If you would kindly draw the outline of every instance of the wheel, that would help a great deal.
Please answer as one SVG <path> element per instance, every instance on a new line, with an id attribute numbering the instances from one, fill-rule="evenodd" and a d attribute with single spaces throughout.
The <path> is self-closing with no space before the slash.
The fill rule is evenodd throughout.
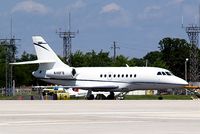
<path id="1" fill-rule="evenodd" d="M 87 100 L 94 100 L 94 95 L 92 94 L 90 95 L 89 96 L 88 98 L 87 96 Z"/>
<path id="2" fill-rule="evenodd" d="M 115 99 L 114 92 L 110 92 L 110 93 L 107 97 L 108 100 L 114 100 Z"/>
<path id="3" fill-rule="evenodd" d="M 97 94 L 96 98 L 94 99 L 99 100 L 105 100 L 106 98 L 107 97 L 103 94 Z"/>

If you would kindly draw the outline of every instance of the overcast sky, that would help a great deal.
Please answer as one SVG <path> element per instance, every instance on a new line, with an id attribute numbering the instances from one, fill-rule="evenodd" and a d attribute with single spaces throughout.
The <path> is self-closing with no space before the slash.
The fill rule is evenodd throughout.
<path id="1" fill-rule="evenodd" d="M 18 56 L 24 51 L 35 54 L 34 48 L 32 44 L 31 35 L 39 35 L 43 36 L 50 46 L 54 49 L 57 54 L 62 55 L 62 39 L 56 34 L 56 30 L 62 29 L 63 30 L 68 30 L 68 18 L 69 10 L 71 13 L 71 31 L 80 31 L 73 40 L 72 43 L 72 52 L 79 50 L 86 52 L 93 50 L 99 52 L 101 49 L 105 51 L 110 51 L 111 56 L 113 54 L 110 48 L 115 40 L 120 48 L 117 51 L 117 55 L 122 54 L 130 58 L 135 57 L 140 58 L 147 54 L 148 52 L 158 50 L 158 42 L 165 37 L 172 37 L 188 39 L 184 29 L 181 28 L 181 19 L 183 15 L 184 25 L 186 26 L 193 23 L 198 23 L 198 5 L 200 4 L 200 0 L 1 0 L 0 11 L 1 22 L 0 29 L 0 38 L 10 38 L 10 21 L 12 16 L 13 24 L 13 35 L 22 40 L 18 44 Z"/>

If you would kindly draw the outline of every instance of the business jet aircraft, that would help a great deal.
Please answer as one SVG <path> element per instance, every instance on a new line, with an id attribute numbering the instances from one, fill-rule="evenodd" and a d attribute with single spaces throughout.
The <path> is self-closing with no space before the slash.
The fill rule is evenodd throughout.
<path id="1" fill-rule="evenodd" d="M 88 99 L 93 99 L 94 97 L 91 91 L 105 91 L 110 92 L 110 98 L 114 99 L 114 92 L 126 92 L 134 90 L 147 89 L 159 89 L 176 88 L 180 88 L 188 84 L 186 81 L 174 75 L 169 71 L 165 69 L 161 68 L 153 67 L 128 67 L 130 66 L 124 67 L 71 67 L 63 63 L 54 52 L 47 43 L 41 36 L 34 36 L 32 37 L 38 60 L 33 61 L 29 61 L 16 63 L 11 63 L 12 65 L 31 64 L 39 64 L 39 68 L 31 74 L 35 77 L 47 82 L 59 85 L 63 85 L 66 88 L 81 89 L 88 90 Z"/>

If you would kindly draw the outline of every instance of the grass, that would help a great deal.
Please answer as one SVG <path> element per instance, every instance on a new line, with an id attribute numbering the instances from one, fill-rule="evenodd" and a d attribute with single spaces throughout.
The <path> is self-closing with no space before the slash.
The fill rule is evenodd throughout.
<path id="1" fill-rule="evenodd" d="M 190 95 L 161 95 L 163 96 L 157 95 L 126 95 L 124 99 L 127 100 L 191 100 L 192 98 L 192 96 Z M 20 99 L 25 100 L 30 100 L 31 98 L 31 94 L 11 96 L 2 96 L 0 93 L 0 100 L 22 100 Z M 80 98 L 70 98 L 70 100 L 84 100 L 84 98 L 82 97 Z M 41 99 L 38 95 L 34 94 L 32 94 L 36 100 Z M 193 98 L 195 98 L 194 96 Z"/>
<path id="2" fill-rule="evenodd" d="M 5 96 L 1 94 L 0 95 L 0 100 L 31 100 L 31 96 L 33 96 L 35 100 L 36 98 L 37 100 L 40 99 L 38 95 L 34 93 L 32 94 L 18 94 L 14 96 Z"/>
<path id="3" fill-rule="evenodd" d="M 125 100 L 191 100 L 191 96 L 189 95 L 161 95 L 163 96 L 155 95 L 126 95 L 125 98 Z"/>

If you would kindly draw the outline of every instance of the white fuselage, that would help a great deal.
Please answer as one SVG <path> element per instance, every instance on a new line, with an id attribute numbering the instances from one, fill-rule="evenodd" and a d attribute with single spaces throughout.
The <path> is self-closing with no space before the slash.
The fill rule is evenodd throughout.
<path id="1" fill-rule="evenodd" d="M 152 67 L 81 67 L 79 68 L 75 68 L 76 72 L 75 76 L 72 79 L 71 77 L 67 78 L 68 77 L 64 78 L 62 73 L 60 73 L 60 78 L 58 74 L 54 78 L 50 77 L 47 77 L 45 74 L 39 75 L 35 71 L 35 76 L 45 81 L 56 84 L 68 86 L 86 87 L 88 86 L 93 87 L 91 86 L 96 87 L 100 86 L 103 87 L 112 86 L 116 86 L 117 88 L 108 91 L 127 91 L 145 89 L 157 89 L 178 88 L 182 87 L 188 83 L 184 80 L 171 74 L 168 70 L 160 68 Z M 102 88 L 100 89 L 93 89 L 95 92 L 95 90 L 100 91 L 106 91 L 106 89 Z M 60 69 L 60 72 L 64 71 L 66 69 Z M 162 73 L 160 74 L 162 75 L 158 75 L 158 72 Z M 58 72 L 58 68 L 56 71 Z"/>
<path id="2" fill-rule="evenodd" d="M 78 67 L 80 68 L 71 67 L 63 63 L 56 54 L 51 48 L 45 40 L 40 36 L 34 36 L 32 37 L 38 60 L 32 61 L 28 61 L 15 63 L 11 63 L 12 65 L 33 64 L 39 64 L 38 70 L 32 73 L 35 77 L 51 83 L 65 86 L 65 88 L 73 88 L 73 89 L 77 88 L 92 91 L 115 91 L 124 92 L 133 90 L 148 89 L 160 89 L 175 88 L 179 88 L 184 86 L 188 84 L 186 81 L 173 75 L 167 70 L 162 68 L 150 67 Z"/>

